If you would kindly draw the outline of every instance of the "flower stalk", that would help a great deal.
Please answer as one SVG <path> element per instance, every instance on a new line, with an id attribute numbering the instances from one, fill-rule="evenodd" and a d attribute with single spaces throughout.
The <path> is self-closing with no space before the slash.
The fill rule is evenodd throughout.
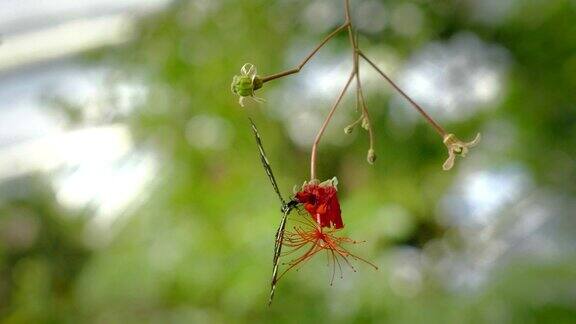
<path id="1" fill-rule="evenodd" d="M 338 96 L 336 101 L 332 106 L 327 116 L 317 134 L 313 143 L 311 152 L 310 173 L 310 180 L 316 179 L 317 152 L 319 143 L 323 135 L 335 112 L 346 92 L 356 73 L 352 72 L 349 77 L 344 87 Z"/>

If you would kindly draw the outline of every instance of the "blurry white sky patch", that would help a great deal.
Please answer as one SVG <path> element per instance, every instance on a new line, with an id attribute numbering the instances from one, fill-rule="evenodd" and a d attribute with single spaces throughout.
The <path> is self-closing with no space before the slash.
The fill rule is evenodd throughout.
<path id="1" fill-rule="evenodd" d="M 19 73 L 0 74 L 0 147 L 43 136 L 56 134 L 62 130 L 64 121 L 49 113 L 42 101 L 42 95 L 47 91 L 52 92 L 60 90 L 69 95 L 81 96 L 93 91 L 94 86 L 94 79 L 101 79 L 103 74 L 100 69 L 82 68 L 77 64 L 69 63 L 60 63 L 49 66 L 40 66 L 32 70 L 24 70 Z"/>
<path id="2" fill-rule="evenodd" d="M 102 16 L 121 14 L 125 13 L 132 14 L 144 14 L 151 11 L 160 9 L 169 3 L 170 0 L 74 0 L 2 0 L 0 3 L 0 29 L 3 35 L 9 35 L 21 33 L 33 30 L 43 29 L 51 25 L 57 25 L 63 22 L 81 18 L 86 19 Z"/>
<path id="3" fill-rule="evenodd" d="M 496 45 L 486 44 L 475 35 L 470 33 L 459 33 L 447 42 L 434 42 L 430 43 L 416 53 L 406 62 L 405 67 L 399 78 L 400 86 L 417 102 L 430 112 L 435 118 L 453 121 L 460 121 L 471 117 L 482 109 L 493 108 L 497 106 L 504 90 L 506 72 L 508 65 L 508 55 L 506 50 Z M 391 110 L 392 117 L 399 122 L 418 119 L 417 114 L 404 99 L 396 95 L 393 99 L 393 105 L 402 106 Z"/>
<path id="4" fill-rule="evenodd" d="M 133 27 L 137 16 L 159 9 L 167 4 L 169 0 L 152 0 L 146 1 L 126 0 L 5 0 L 0 2 L 0 30 L 2 41 L 0 49 L 0 71 L 73 55 L 89 50 L 105 46 L 115 45 L 128 41 L 132 36 Z"/>
<path id="5" fill-rule="evenodd" d="M 512 226 L 499 226 L 497 233 L 510 245 L 509 252 L 527 255 L 536 255 L 541 258 L 550 259 L 572 254 L 576 245 L 576 238 L 573 234 L 573 230 L 576 225 L 576 219 L 573 214 L 576 207 L 573 197 L 568 196 L 564 193 L 552 192 L 545 189 L 539 189 L 521 201 L 512 212 L 516 218 Z"/>
<path id="6" fill-rule="evenodd" d="M 53 134 L 60 131 L 58 125 L 48 116 L 42 114 L 38 114 L 34 107 L 24 102 L 17 102 L 10 106 L 0 109 L 0 148 L 10 143 L 17 142 L 25 139 L 42 136 L 48 134 Z"/>
<path id="7" fill-rule="evenodd" d="M 118 124 L 106 126 L 82 129 L 23 143 L 0 150 L 0 180 L 36 173 L 53 174 L 52 181 L 58 202 L 64 207 L 72 209 L 92 209 L 94 213 L 91 224 L 98 231 L 107 234 L 118 217 L 131 206 L 137 206 L 146 197 L 145 192 L 157 170 L 156 162 L 152 155 L 134 151 L 130 133 L 126 126 Z"/>
<path id="8" fill-rule="evenodd" d="M 309 62 L 297 76 L 286 80 L 281 86 L 265 93 L 270 101 L 280 103 L 270 107 L 273 114 L 284 123 L 290 137 L 296 144 L 307 149 L 313 141 L 315 136 L 330 108 L 343 88 L 352 69 L 350 55 L 336 55 L 330 52 L 330 46 L 326 47 Z M 344 136 L 340 136 L 347 118 L 344 112 L 334 116 L 334 120 L 327 131 L 324 140 L 332 144 L 343 144 L 349 139 Z M 315 45 L 311 43 L 297 44 L 291 52 L 287 68 L 296 65 Z M 338 109 L 342 111 L 346 110 L 353 111 L 355 108 L 344 101 Z M 351 84 L 346 98 L 350 98 L 354 85 Z"/>
<path id="9" fill-rule="evenodd" d="M 75 20 L 42 30 L 13 35 L 4 36 L 0 54 L 0 71 L 49 60 L 68 56 L 104 46 L 115 45 L 125 42 L 131 38 L 133 26 L 133 21 L 127 17 L 117 15 L 86 19 Z"/>
<path id="10" fill-rule="evenodd" d="M 61 99 L 75 106 L 83 117 L 84 121 L 88 123 L 93 122 L 100 124 L 108 118 L 129 113 L 135 105 L 141 104 L 147 96 L 147 89 L 137 81 L 129 83 L 110 80 L 111 71 L 103 66 L 86 66 L 71 60 L 67 62 L 59 62 L 47 65 L 36 66 L 34 69 L 0 75 L 0 147 L 19 143 L 23 141 L 56 134 L 62 132 L 66 126 L 66 121 L 56 109 L 47 106 L 47 99 Z"/>
<path id="11" fill-rule="evenodd" d="M 351 67 L 348 67 L 344 62 L 331 62 L 334 64 L 317 64 L 311 69 L 300 72 L 304 85 L 302 85 L 302 92 L 308 92 L 308 95 L 328 99 L 337 97 L 338 93 L 341 91 L 345 84 L 351 71 Z"/>
<path id="12" fill-rule="evenodd" d="M 90 208 L 94 210 L 94 215 L 91 219 L 90 223 L 100 240 L 105 233 L 109 234 L 112 228 L 123 214 L 132 207 L 139 206 L 147 197 L 146 189 L 154 177 L 157 169 L 156 161 L 151 155 L 140 152 L 133 152 L 112 161 L 105 159 L 93 159 L 86 163 L 82 163 L 78 167 L 61 172 L 53 181 L 58 202 L 63 206 L 72 209 L 79 209 Z"/>
<path id="13" fill-rule="evenodd" d="M 446 197 L 442 200 L 441 214 L 447 218 L 443 220 L 451 225 L 470 227 L 481 227 L 486 226 L 497 220 L 498 215 L 502 215 L 502 209 L 508 205 L 513 204 L 531 189 L 532 185 L 532 181 L 527 171 L 520 165 L 509 165 L 499 169 L 478 170 L 472 173 L 459 176 L 460 179 L 456 181 L 454 187 Z"/>
<path id="14" fill-rule="evenodd" d="M 169 4 L 170 0 L 2 0 L 0 4 L 0 145 L 0 184 L 9 179 L 34 174 L 50 176 L 59 204 L 72 209 L 92 209 L 95 213 L 90 227 L 100 234 L 108 233 L 118 216 L 145 199 L 146 189 L 157 170 L 156 161 L 152 155 L 135 150 L 130 131 L 126 125 L 120 123 L 110 124 L 115 118 L 129 113 L 134 107 L 142 104 L 147 96 L 147 88 L 138 82 L 111 79 L 113 74 L 109 67 L 81 64 L 76 61 L 75 56 L 90 50 L 122 43 L 131 39 L 134 22 L 141 16 L 162 8 Z M 72 125 L 59 110 L 49 105 L 48 99 L 62 100 L 78 110 L 82 123 Z"/>
<path id="15" fill-rule="evenodd" d="M 98 240 L 105 241 L 115 220 L 128 208 L 142 202 L 143 194 L 156 170 L 155 160 L 149 155 L 135 153 L 129 128 L 122 124 L 106 124 L 94 127 L 86 127 L 92 122 L 99 125 L 110 116 L 127 113 L 146 98 L 147 92 L 141 85 L 122 82 L 110 83 L 107 77 L 110 72 L 102 67 L 88 68 L 68 63 L 63 63 L 44 69 L 36 69 L 30 72 L 12 75 L 4 79 L 5 86 L 0 91 L 0 98 L 6 98 L 0 106 L 0 123 L 4 124 L 0 135 L 0 180 L 33 174 L 59 175 L 52 179 L 59 203 L 68 208 L 75 209 L 89 208 L 95 211 L 91 221 L 92 241 Z M 84 127 L 76 130 L 66 130 L 66 125 L 54 110 L 48 108 L 43 97 L 48 94 L 72 102 L 84 117 Z M 39 120 L 44 126 L 38 129 Z M 108 89 L 102 86 L 108 81 Z"/>
<path id="16" fill-rule="evenodd" d="M 44 137 L 17 145 L 8 146 L 0 150 L 0 181 L 33 173 L 46 173 L 67 166 L 73 166 L 91 163 L 95 161 L 103 161 L 110 162 L 124 155 L 131 149 L 132 145 L 128 129 L 122 125 L 110 125 L 101 127 L 89 128 L 68 132 L 64 132 L 51 136 Z"/>
<path id="17" fill-rule="evenodd" d="M 489 224 L 475 229 L 462 227 L 458 228 L 459 238 L 463 243 L 457 248 L 450 247 L 450 238 L 442 239 L 446 248 L 436 255 L 430 256 L 434 266 L 433 270 L 449 288 L 463 292 L 475 291 L 489 281 L 494 269 L 502 268 L 519 257 L 528 257 L 534 262 L 546 262 L 572 256 L 576 242 L 572 232 L 576 222 L 573 213 L 575 207 L 573 198 L 562 194 L 528 186 L 529 189 L 522 191 L 513 202 L 508 202 L 506 206 L 493 213 L 499 214 Z"/>

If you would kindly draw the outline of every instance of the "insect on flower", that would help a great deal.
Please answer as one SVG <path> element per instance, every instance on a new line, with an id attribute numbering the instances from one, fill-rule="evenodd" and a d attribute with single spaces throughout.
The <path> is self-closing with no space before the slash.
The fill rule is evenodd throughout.
<path id="1" fill-rule="evenodd" d="M 298 224 L 291 230 L 286 230 L 282 244 L 290 250 L 282 254 L 282 256 L 292 255 L 304 251 L 301 255 L 284 264 L 288 266 L 279 277 L 279 279 L 290 270 L 309 260 L 319 252 L 325 251 L 329 261 L 328 265 L 332 267 L 331 285 L 333 282 L 337 267 L 342 279 L 342 264 L 348 265 L 355 273 L 356 270 L 349 258 L 366 263 L 374 268 L 378 269 L 376 265 L 364 259 L 349 252 L 343 245 L 360 243 L 364 241 L 356 241 L 349 238 L 336 235 L 338 231 L 344 227 L 341 217 L 341 211 L 337 195 L 337 178 L 320 183 L 316 180 L 305 183 L 300 191 L 296 193 L 295 200 L 301 203 L 311 217 L 299 217 L 295 220 Z"/>

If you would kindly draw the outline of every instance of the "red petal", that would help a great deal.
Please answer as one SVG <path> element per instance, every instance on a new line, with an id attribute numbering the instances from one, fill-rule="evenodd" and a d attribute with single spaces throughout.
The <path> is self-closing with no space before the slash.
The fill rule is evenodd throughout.
<path id="1" fill-rule="evenodd" d="M 309 212 L 313 219 L 322 227 L 333 227 L 337 229 L 344 227 L 341 216 L 341 212 L 336 189 L 330 186 L 319 186 L 316 184 L 311 184 L 304 187 L 301 191 L 296 194 L 296 200 L 304 205 L 305 209 Z"/>

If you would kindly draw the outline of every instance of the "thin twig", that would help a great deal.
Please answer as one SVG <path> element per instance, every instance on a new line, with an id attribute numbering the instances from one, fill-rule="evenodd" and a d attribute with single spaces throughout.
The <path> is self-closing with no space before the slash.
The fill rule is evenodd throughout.
<path id="1" fill-rule="evenodd" d="M 262 77 L 260 79 L 263 83 L 286 76 L 300 72 L 300 71 L 304 66 L 323 46 L 330 40 L 340 32 L 349 26 L 350 22 L 347 20 L 345 23 L 333 31 L 320 42 L 296 67 L 288 70 L 271 75 Z"/>
<path id="2" fill-rule="evenodd" d="M 311 158 L 311 180 L 316 179 L 316 165 L 317 147 L 320 140 L 338 106 L 347 90 L 351 82 L 355 75 L 355 71 L 352 71 L 344 87 L 340 93 L 336 101 L 331 108 L 324 122 L 316 136 L 312 147 Z"/>
<path id="3" fill-rule="evenodd" d="M 389 84 L 409 102 L 428 122 L 438 133 L 443 139 L 446 135 L 446 132 L 443 127 L 439 124 L 431 117 L 426 113 L 422 107 L 421 107 L 413 100 L 392 80 L 379 68 L 361 51 L 358 51 L 359 55 L 375 69 Z"/>
<path id="4" fill-rule="evenodd" d="M 348 34 L 350 43 L 352 50 L 353 65 L 356 81 L 356 99 L 357 111 L 361 111 L 362 115 L 360 119 L 366 119 L 369 136 L 369 149 L 373 150 L 374 145 L 374 141 L 373 128 L 369 113 L 365 101 L 362 86 L 360 75 L 359 62 L 359 53 L 360 51 L 358 45 L 357 32 L 355 36 L 354 33 L 350 11 L 349 0 L 345 0 L 345 12 L 346 20 L 350 22 L 348 29 Z"/>

